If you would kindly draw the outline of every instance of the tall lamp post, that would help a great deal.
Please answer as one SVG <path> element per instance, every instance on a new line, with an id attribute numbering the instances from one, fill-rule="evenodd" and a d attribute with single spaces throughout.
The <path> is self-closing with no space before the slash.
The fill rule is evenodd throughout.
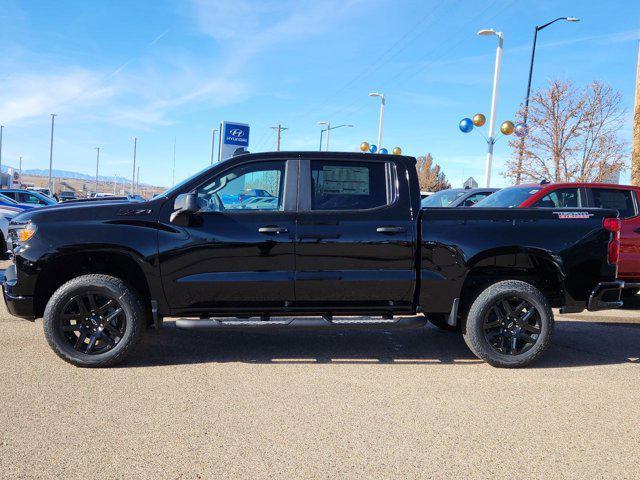
<path id="1" fill-rule="evenodd" d="M 534 36 L 531 56 L 530 65 L 527 88 L 525 104 L 522 123 L 526 126 L 528 115 L 528 111 L 531 87 L 532 77 L 535 55 L 538 32 L 558 21 L 563 20 L 570 22 L 578 22 L 580 18 L 572 17 L 560 17 L 541 26 L 536 26 L 534 30 Z M 516 176 L 516 184 L 520 184 L 521 180 L 522 166 L 523 155 L 524 149 L 525 137 L 523 136 L 520 143 Z"/>
<path id="2" fill-rule="evenodd" d="M 319 124 L 317 125 L 325 125 L 328 127 L 326 128 L 321 130 L 320 135 L 320 147 L 319 151 L 322 151 L 322 142 L 323 134 L 326 130 L 327 133 L 326 146 L 326 151 L 330 150 L 329 149 L 329 132 L 332 130 L 344 127 L 352 128 L 354 126 L 350 124 L 343 124 L 331 127 L 330 122 L 322 121 L 317 123 Z"/>
<path id="3" fill-rule="evenodd" d="M 97 156 L 96 157 L 96 175 L 95 186 L 95 190 L 96 196 L 98 192 L 99 174 L 99 165 L 100 151 L 100 147 L 96 147 Z"/>
<path id="4" fill-rule="evenodd" d="M 134 144 L 133 147 L 133 169 L 131 187 L 131 195 L 135 195 L 135 189 L 136 169 L 136 165 L 137 143 L 137 137 L 133 137 Z"/>
<path id="5" fill-rule="evenodd" d="M 381 100 L 379 117 L 378 140 L 378 148 L 382 148 L 382 133 L 383 121 L 385 102 L 385 95 L 381 93 L 377 92 L 373 92 L 369 93 L 369 97 L 380 97 Z"/>
<path id="6" fill-rule="evenodd" d="M 498 43 L 496 53 L 496 57 L 494 69 L 494 76 L 492 94 L 489 125 L 488 150 L 486 158 L 485 179 L 485 188 L 490 186 L 491 167 L 493 154 L 493 148 L 495 143 L 494 132 L 494 126 L 495 113 L 497 102 L 497 96 L 500 71 L 503 46 L 503 34 L 493 29 L 483 29 L 478 32 L 478 35 L 494 35 L 498 37 Z"/>
<path id="7" fill-rule="evenodd" d="M 213 165 L 214 154 L 215 134 L 217 131 L 217 129 L 212 129 L 211 147 L 210 156 L 210 165 Z M 175 145 L 175 140 L 174 143 Z"/>
<path id="8" fill-rule="evenodd" d="M 54 125 L 56 114 L 52 113 L 51 116 L 51 124 L 50 147 L 50 158 L 49 167 L 48 186 L 50 193 L 53 194 L 52 177 L 52 163 L 53 147 Z"/>
<path id="9" fill-rule="evenodd" d="M 326 125 L 326 129 L 321 129 L 320 136 L 319 152 L 320 151 L 322 151 L 322 140 L 323 134 L 325 130 L 327 131 L 326 146 L 326 151 L 328 151 L 329 147 L 329 133 L 331 128 L 330 126 L 330 122 L 326 121 L 321 121 L 317 123 L 319 124 L 317 125 Z"/>

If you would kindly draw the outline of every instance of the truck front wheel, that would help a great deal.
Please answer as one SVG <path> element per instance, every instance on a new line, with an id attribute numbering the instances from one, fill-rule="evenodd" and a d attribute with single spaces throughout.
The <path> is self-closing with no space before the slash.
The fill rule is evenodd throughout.
<path id="1" fill-rule="evenodd" d="M 508 280 L 495 283 L 480 293 L 470 308 L 464 333 L 464 340 L 475 355 L 496 367 L 523 367 L 535 361 L 549 346 L 554 326 L 553 314 L 549 303 L 543 294 L 531 284 L 515 280 Z"/>
<path id="2" fill-rule="evenodd" d="M 103 367 L 115 365 L 124 359 L 140 339 L 145 325 L 145 310 L 139 296 L 119 279 L 108 275 L 90 274 L 77 277 L 65 283 L 52 295 L 46 306 L 43 320 L 45 336 L 50 346 L 63 360 L 80 367 Z"/>

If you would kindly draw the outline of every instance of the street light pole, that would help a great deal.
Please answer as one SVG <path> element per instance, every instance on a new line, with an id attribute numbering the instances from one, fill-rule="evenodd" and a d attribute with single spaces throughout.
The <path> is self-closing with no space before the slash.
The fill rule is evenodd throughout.
<path id="1" fill-rule="evenodd" d="M 100 147 L 96 147 L 97 156 L 96 159 L 96 173 L 95 190 L 96 196 L 98 192 L 99 172 L 99 163 L 100 151 Z"/>
<path id="2" fill-rule="evenodd" d="M 321 121 L 317 123 L 319 124 L 317 125 L 326 125 L 326 129 L 325 129 L 321 130 L 320 147 L 320 151 L 322 151 L 322 134 L 324 130 L 326 130 L 327 134 L 326 141 L 326 146 L 325 150 L 327 151 L 329 150 L 329 146 L 330 130 L 331 129 L 329 121 Z"/>
<path id="3" fill-rule="evenodd" d="M 560 20 L 565 20 L 569 22 L 579 22 L 579 19 L 575 17 L 560 17 L 541 26 L 536 26 L 534 30 L 534 35 L 531 56 L 525 103 L 522 122 L 525 126 L 527 122 L 532 78 L 532 77 L 536 48 L 538 32 Z M 523 136 L 520 141 L 516 177 L 516 184 L 521 184 L 522 164 L 525 141 L 525 136 Z"/>
<path id="4" fill-rule="evenodd" d="M 378 92 L 373 92 L 368 95 L 372 97 L 380 97 L 381 101 L 379 117 L 378 142 L 378 149 L 382 148 L 382 136 L 383 120 L 385 103 L 386 99 L 385 100 L 385 95 Z"/>
<path id="5" fill-rule="evenodd" d="M 133 169 L 132 178 L 131 191 L 131 195 L 135 195 L 135 187 L 136 169 L 136 165 L 137 143 L 137 136 L 132 139 L 134 140 L 133 153 Z"/>
<path id="6" fill-rule="evenodd" d="M 212 129 L 211 147 L 210 158 L 210 165 L 213 165 L 214 154 L 215 134 L 217 131 L 217 129 Z M 174 142 L 174 148 L 175 146 L 175 140 Z"/>
<path id="7" fill-rule="evenodd" d="M 485 187 L 489 187 L 490 183 L 491 169 L 494 144 L 495 144 L 494 131 L 495 124 L 494 124 L 497 101 L 499 79 L 503 46 L 503 34 L 492 29 L 486 29 L 478 31 L 478 35 L 496 35 L 498 38 L 498 44 L 496 54 L 491 104 L 489 127 L 488 150 L 486 158 L 485 177 Z"/>
<path id="8" fill-rule="evenodd" d="M 325 125 L 328 127 L 326 128 L 321 130 L 320 141 L 320 151 L 322 151 L 322 138 L 323 134 L 326 130 L 327 133 L 326 150 L 327 152 L 329 148 L 329 135 L 331 130 L 346 127 L 352 128 L 354 126 L 350 124 L 343 124 L 335 126 L 330 126 L 330 122 L 324 121 L 317 123 L 320 125 Z"/>
<path id="9" fill-rule="evenodd" d="M 50 147 L 50 158 L 49 167 L 48 186 L 50 193 L 53 194 L 52 177 L 52 165 L 53 147 L 54 125 L 56 114 L 52 112 L 51 117 L 51 124 Z"/>

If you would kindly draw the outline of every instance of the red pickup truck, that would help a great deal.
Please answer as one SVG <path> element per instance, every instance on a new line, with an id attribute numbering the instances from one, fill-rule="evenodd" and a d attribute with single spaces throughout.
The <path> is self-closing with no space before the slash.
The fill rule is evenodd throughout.
<path id="1" fill-rule="evenodd" d="M 627 282 L 640 282 L 640 187 L 600 183 L 549 183 L 543 182 L 539 184 L 525 184 L 504 188 L 474 205 L 474 207 L 511 207 L 516 208 L 535 207 L 559 209 L 590 208 L 604 208 L 618 210 L 621 223 L 620 254 L 618 268 L 618 277 Z"/>

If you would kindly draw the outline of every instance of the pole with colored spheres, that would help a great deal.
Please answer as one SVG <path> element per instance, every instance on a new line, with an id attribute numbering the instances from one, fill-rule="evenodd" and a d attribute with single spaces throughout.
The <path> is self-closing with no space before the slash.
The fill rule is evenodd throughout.
<path id="1" fill-rule="evenodd" d="M 478 113 L 471 118 L 466 117 L 459 121 L 459 128 L 462 133 L 470 133 L 476 127 L 481 127 L 485 125 L 486 121 L 485 115 Z M 515 124 L 511 121 L 507 120 L 502 123 L 500 127 L 500 131 L 503 135 L 508 136 L 515 133 L 516 136 L 522 138 L 527 135 L 527 126 L 523 123 Z M 495 142 L 495 139 L 484 137 L 487 142 Z"/>
<path id="2" fill-rule="evenodd" d="M 376 153 L 385 155 L 389 153 L 386 148 L 382 148 L 378 150 L 378 147 L 365 141 L 360 144 L 360 150 L 364 153 Z M 395 155 L 401 155 L 403 150 L 399 147 L 395 147 L 391 152 Z"/>

